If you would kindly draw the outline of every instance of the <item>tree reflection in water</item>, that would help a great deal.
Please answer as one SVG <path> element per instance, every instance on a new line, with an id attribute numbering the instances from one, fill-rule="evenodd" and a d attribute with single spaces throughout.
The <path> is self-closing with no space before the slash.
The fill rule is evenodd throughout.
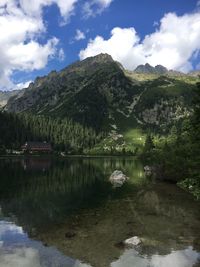
<path id="1" fill-rule="evenodd" d="M 93 267 L 105 267 L 109 266 L 118 267 L 146 267 L 171 267 L 174 261 L 176 267 L 189 267 L 198 264 L 200 237 L 200 208 L 198 203 L 193 201 L 192 197 L 173 185 L 153 182 L 145 178 L 141 163 L 130 158 L 125 159 L 119 158 L 86 159 L 82 158 L 77 159 L 73 158 L 64 160 L 46 159 L 38 160 L 33 158 L 25 161 L 15 160 L 0 160 L 0 167 L 1 172 L 0 187 L 1 218 L 9 217 L 16 227 L 21 226 L 22 232 L 30 242 L 30 237 L 41 244 L 36 246 L 39 259 L 41 251 L 51 249 L 51 245 L 56 248 L 52 255 L 60 251 L 63 257 L 69 260 L 67 264 L 57 266 L 85 266 L 78 261 L 69 262 L 70 258 L 78 259 Z M 107 178 L 116 169 L 121 170 L 131 179 L 120 188 L 113 189 Z M 142 241 L 142 245 L 134 249 L 127 249 L 117 246 L 120 242 L 133 236 L 139 236 Z M 45 256 L 46 260 L 54 261 L 49 256 Z M 31 255 L 33 254 L 24 252 L 23 255 Z M 16 234 L 11 238 L 16 241 Z M 0 257 L 6 257 L 4 252 Z M 17 257 L 20 252 L 16 250 Z M 35 248 L 32 244 L 29 248 Z M 47 266 L 42 263 L 41 267 Z M 25 267 L 32 267 L 30 264 Z M 43 242 L 44 246 L 39 241 Z"/>

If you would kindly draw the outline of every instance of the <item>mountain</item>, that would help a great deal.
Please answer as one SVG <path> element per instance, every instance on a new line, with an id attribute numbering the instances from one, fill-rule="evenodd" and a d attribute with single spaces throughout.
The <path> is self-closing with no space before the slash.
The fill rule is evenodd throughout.
<path id="1" fill-rule="evenodd" d="M 143 71 L 143 73 L 129 72 L 123 69 L 119 63 L 114 61 L 111 56 L 105 54 L 101 54 L 75 63 L 58 72 L 53 71 L 46 76 L 37 78 L 21 95 L 11 97 L 6 105 L 5 110 L 12 112 L 28 112 L 37 115 L 47 115 L 56 118 L 68 118 L 85 126 L 90 127 L 98 131 L 103 131 L 115 133 L 120 133 L 130 140 L 137 139 L 140 134 L 135 134 L 135 129 L 142 129 L 146 130 L 150 127 L 160 130 L 164 132 L 170 130 L 169 126 L 188 116 L 192 111 L 192 106 L 193 90 L 198 79 L 195 77 L 177 75 L 171 76 L 167 75 L 167 69 L 160 65 L 153 67 L 148 64 L 138 67 L 137 71 Z M 115 136 L 112 138 L 119 138 Z"/>
<path id="2" fill-rule="evenodd" d="M 188 74 L 186 74 L 182 72 L 174 70 L 169 70 L 165 67 L 161 65 L 158 65 L 154 67 L 147 63 L 144 65 L 139 65 L 133 72 L 136 74 L 156 75 L 158 76 L 163 75 L 169 76 L 172 77 L 186 77 L 191 76 L 189 77 L 195 76 L 197 77 L 200 72 L 197 71 L 191 72 Z"/>
<path id="3" fill-rule="evenodd" d="M 101 54 L 95 57 L 88 58 L 83 61 L 75 63 L 59 72 L 54 71 L 45 77 L 37 78 L 34 83 L 30 84 L 21 97 L 12 97 L 8 102 L 6 109 L 11 112 L 18 112 L 27 111 L 32 112 L 35 114 L 47 114 L 54 117 L 67 117 L 72 119 L 85 125 L 90 126 L 96 129 L 100 129 L 106 126 L 111 113 L 116 113 L 117 109 L 125 110 L 123 109 L 131 104 L 134 96 L 140 92 L 141 87 L 131 81 L 125 75 L 120 65 L 116 62 L 107 54 Z"/>
<path id="4" fill-rule="evenodd" d="M 134 72 L 136 73 L 140 73 L 155 74 L 160 74 L 158 75 L 166 74 L 168 72 L 167 68 L 163 67 L 165 66 L 159 65 L 158 65 L 154 67 L 147 63 L 144 65 L 140 65 L 136 68 Z"/>
<path id="5" fill-rule="evenodd" d="M 200 71 L 198 70 L 194 71 L 193 71 L 189 73 L 190 76 L 197 77 L 199 78 L 200 76 Z"/>
<path id="6" fill-rule="evenodd" d="M 0 108 L 4 107 L 7 103 L 10 98 L 14 96 L 16 96 L 20 93 L 22 93 L 22 91 L 20 90 L 15 90 L 11 91 L 0 91 Z"/>

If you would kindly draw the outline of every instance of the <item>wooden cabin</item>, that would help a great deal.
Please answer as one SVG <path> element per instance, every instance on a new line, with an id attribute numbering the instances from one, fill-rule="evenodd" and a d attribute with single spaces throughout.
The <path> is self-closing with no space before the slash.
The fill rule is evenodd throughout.
<path id="1" fill-rule="evenodd" d="M 51 153 L 52 151 L 52 147 L 50 143 L 44 142 L 27 142 L 22 146 L 22 150 L 23 152 L 32 153 Z"/>

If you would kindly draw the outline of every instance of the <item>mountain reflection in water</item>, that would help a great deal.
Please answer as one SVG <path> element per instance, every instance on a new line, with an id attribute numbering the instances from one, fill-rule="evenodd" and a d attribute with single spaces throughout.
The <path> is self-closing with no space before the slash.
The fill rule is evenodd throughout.
<path id="1" fill-rule="evenodd" d="M 158 183 L 145 178 L 142 164 L 131 158 L 102 158 L 98 159 L 70 158 L 62 160 L 47 158 L 29 158 L 21 160 L 4 159 L 0 160 L 0 267 L 81 267 L 195 267 L 200 266 L 200 208 L 199 203 L 194 201 L 192 197 L 174 185 Z M 115 169 L 123 171 L 130 179 L 120 188 L 113 188 L 107 179 Z M 133 236 L 138 236 L 142 241 L 141 245 L 133 249 L 128 249 L 118 246 L 122 241 Z"/>

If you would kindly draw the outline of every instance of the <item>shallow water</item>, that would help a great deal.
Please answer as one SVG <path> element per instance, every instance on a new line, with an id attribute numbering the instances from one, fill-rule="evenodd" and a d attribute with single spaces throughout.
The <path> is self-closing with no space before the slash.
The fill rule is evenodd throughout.
<path id="1" fill-rule="evenodd" d="M 24 159 L 0 159 L 0 267 L 128 267 L 200 267 L 200 203 L 193 200 L 191 196 L 174 185 L 158 182 L 145 177 L 142 164 L 132 158 L 70 158 L 61 160 L 48 158 L 35 157 Z M 121 188 L 115 188 L 107 181 L 110 175 L 115 169 L 122 170 L 130 179 Z M 137 235 L 142 240 L 141 244 L 133 248 L 125 248 L 122 244 L 123 240 Z"/>

